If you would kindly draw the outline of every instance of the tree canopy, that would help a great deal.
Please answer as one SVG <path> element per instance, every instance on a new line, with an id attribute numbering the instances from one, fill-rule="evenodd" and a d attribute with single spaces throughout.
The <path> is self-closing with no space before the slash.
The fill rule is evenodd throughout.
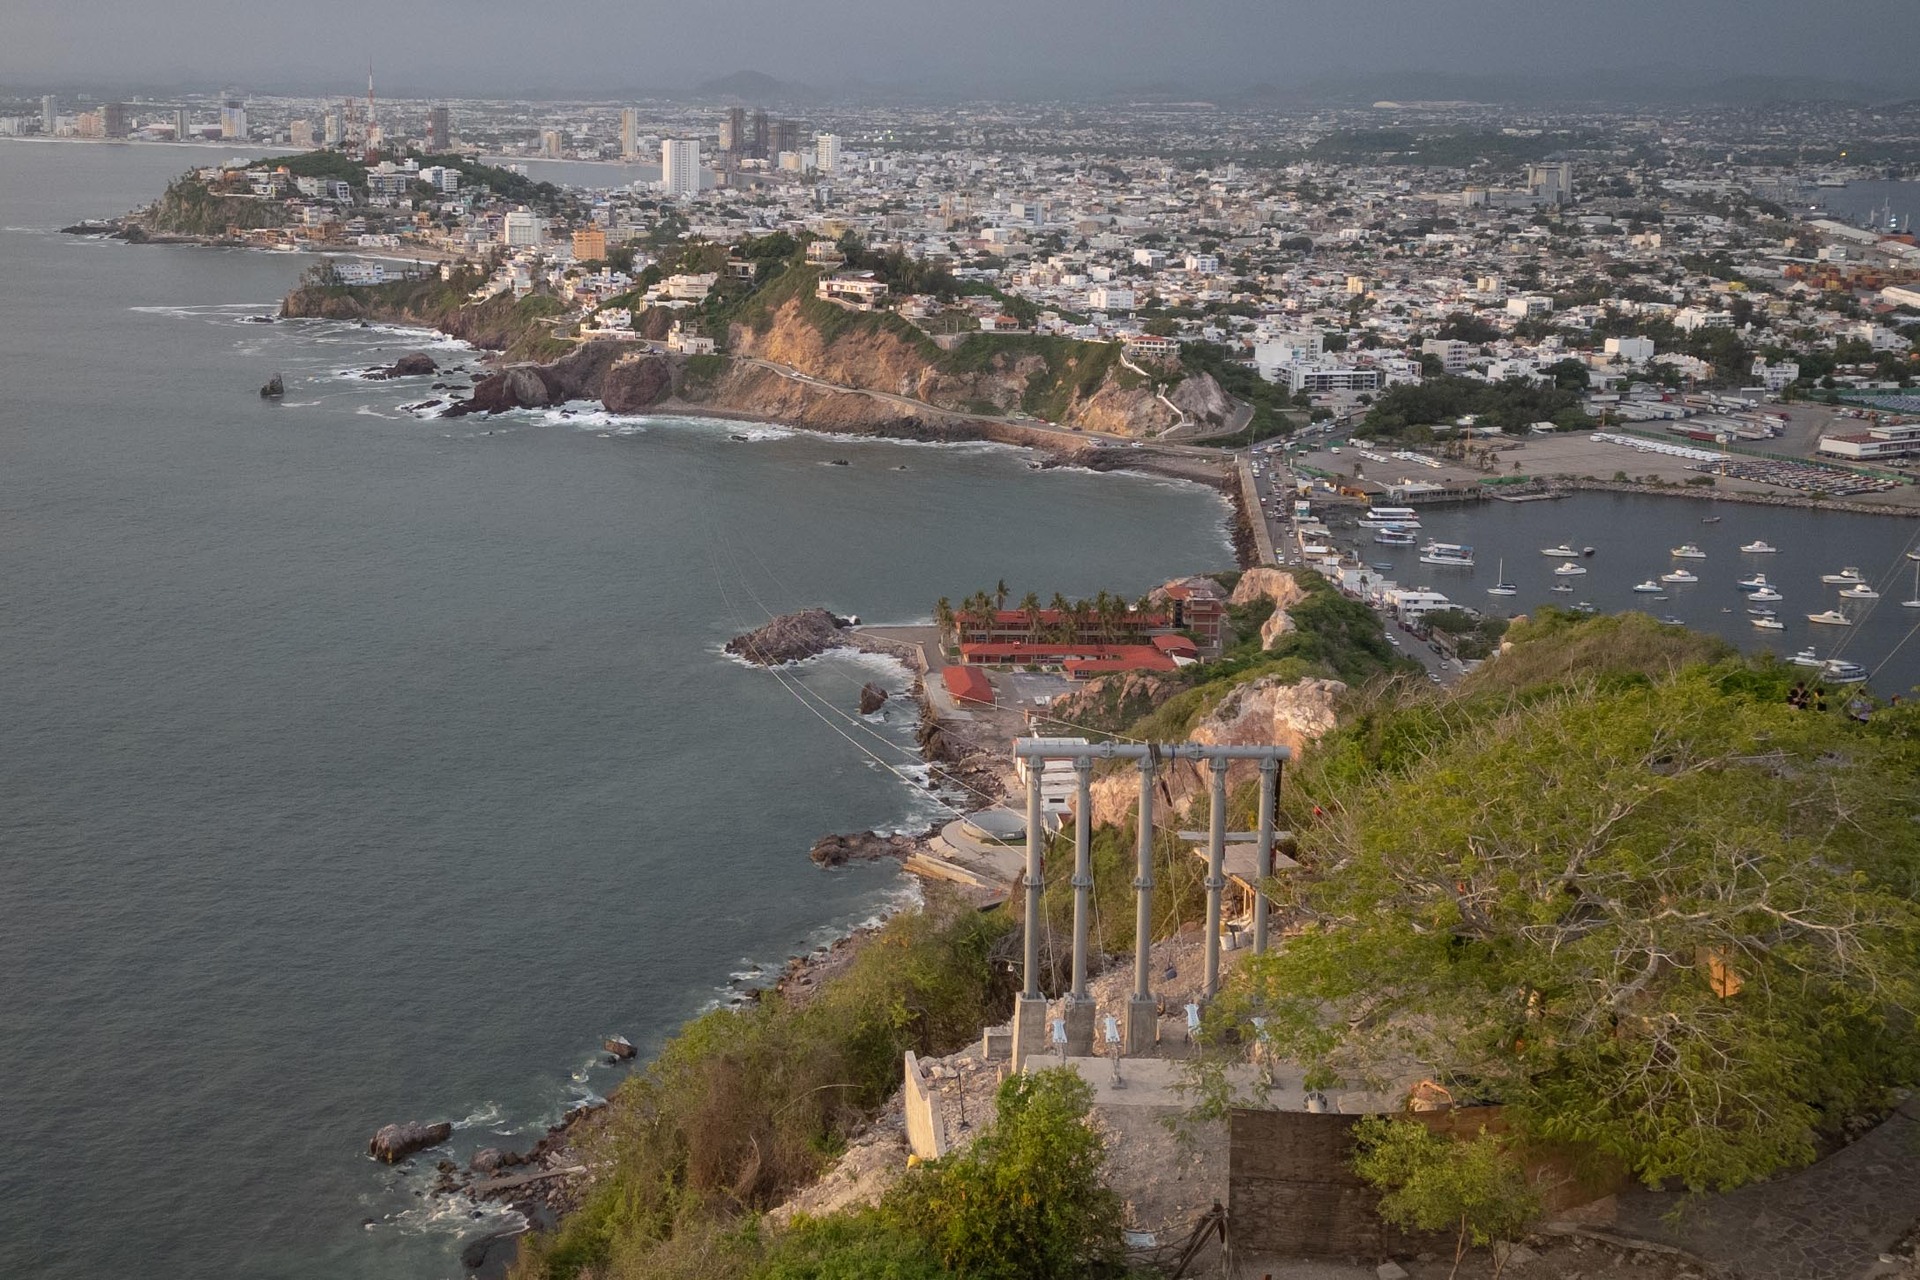
<path id="1" fill-rule="evenodd" d="M 1529 1134 L 1585 1144 L 1619 1159 L 1644 1181 L 1723 1189 L 1812 1159 L 1817 1135 L 1878 1104 L 1884 1088 L 1913 1078 L 1920 1044 L 1913 1022 L 1920 958 L 1920 718 L 1908 707 L 1880 709 L 1865 723 L 1787 705 L 1792 669 L 1727 660 L 1672 672 L 1565 680 L 1529 689 L 1495 686 L 1450 702 L 1411 702 L 1362 714 L 1292 776 L 1287 803 L 1306 871 L 1276 885 L 1295 930 L 1276 953 L 1250 961 L 1216 1014 L 1227 1025 L 1265 1016 L 1267 1038 L 1326 1078 L 1385 1084 L 1434 1073 L 1461 1095 L 1500 1101 Z"/>

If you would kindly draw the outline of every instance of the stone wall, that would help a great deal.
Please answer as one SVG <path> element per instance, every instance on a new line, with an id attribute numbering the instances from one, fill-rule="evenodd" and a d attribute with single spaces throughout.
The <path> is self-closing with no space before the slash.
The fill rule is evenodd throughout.
<path id="1" fill-rule="evenodd" d="M 911 1050 L 904 1054 L 903 1100 L 908 1141 L 912 1153 L 925 1160 L 937 1159 L 947 1153 L 944 1123 L 939 1113 L 939 1103 L 916 1055 Z"/>

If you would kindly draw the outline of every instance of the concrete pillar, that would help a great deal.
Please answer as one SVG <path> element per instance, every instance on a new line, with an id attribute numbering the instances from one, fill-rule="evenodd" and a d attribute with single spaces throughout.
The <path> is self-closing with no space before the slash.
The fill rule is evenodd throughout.
<path id="1" fill-rule="evenodd" d="M 1090 864 L 1091 814 L 1091 796 L 1090 789 L 1093 761 L 1089 756 L 1074 760 L 1077 788 L 1075 842 L 1075 868 L 1071 883 L 1074 891 L 1073 938 L 1071 996 L 1076 1001 L 1087 998 L 1087 979 L 1090 915 L 1090 896 L 1093 883 Z"/>
<path id="2" fill-rule="evenodd" d="M 1032 758 L 1028 763 L 1026 897 L 1024 922 L 1023 991 L 1017 1002 L 1013 1022 L 1012 1066 L 1015 1071 L 1023 1070 L 1027 1056 L 1048 1052 L 1046 1005 L 1039 983 L 1039 950 L 1042 882 L 1042 810 L 1041 777 L 1045 762 Z"/>
<path id="3" fill-rule="evenodd" d="M 1124 1052 L 1132 1057 L 1150 1053 L 1158 1040 L 1158 1013 L 1151 991 L 1150 954 L 1152 922 L 1152 893 L 1154 886 L 1152 861 L 1154 760 L 1149 754 L 1139 760 L 1140 783 L 1137 822 L 1138 826 L 1137 867 L 1133 885 L 1136 891 L 1136 939 L 1134 963 L 1134 987 L 1128 1003 L 1125 1022 Z"/>
<path id="4" fill-rule="evenodd" d="M 1089 997 L 1074 997 L 1070 995 L 1061 1003 L 1067 1043 L 1065 1052 L 1068 1056 L 1083 1057 L 1093 1056 L 1097 1003 Z"/>
<path id="5" fill-rule="evenodd" d="M 1223 905 L 1227 777 L 1230 761 L 1223 758 L 1212 759 L 1212 784 L 1210 812 L 1205 936 L 1204 996 L 1210 998 L 1218 992 L 1220 964 L 1220 940 Z"/>
<path id="6" fill-rule="evenodd" d="M 1265 954 L 1268 947 L 1269 906 L 1264 882 L 1273 874 L 1274 817 L 1279 767 L 1278 760 L 1268 759 L 1260 761 L 1259 801 L 1257 835 L 1257 868 L 1259 875 L 1254 904 L 1254 951 L 1256 955 Z"/>

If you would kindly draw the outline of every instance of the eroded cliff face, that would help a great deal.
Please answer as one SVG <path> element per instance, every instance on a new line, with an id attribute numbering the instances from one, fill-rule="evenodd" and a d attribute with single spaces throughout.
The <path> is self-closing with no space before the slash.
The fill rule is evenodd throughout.
<path id="1" fill-rule="evenodd" d="M 729 354 L 779 364 L 840 385 L 922 401 L 956 413 L 1011 413 L 1024 407 L 1035 384 L 1058 386 L 1065 394 L 1047 397 L 1059 424 L 1113 434 L 1147 438 L 1175 425 L 1181 418 L 1148 384 L 1097 349 L 1069 350 L 1053 365 L 1026 345 L 1012 342 L 978 368 L 956 373 L 922 342 L 875 325 L 857 325 L 830 337 L 807 317 L 804 302 L 791 298 L 776 309 L 764 329 L 735 324 L 729 336 Z M 1231 412 L 1231 399 L 1205 374 L 1182 381 L 1175 394 L 1196 405 Z M 1078 361 L 1098 359 L 1107 367 L 1076 367 Z"/>
<path id="2" fill-rule="evenodd" d="M 1264 677 L 1239 686 L 1194 727 L 1190 740 L 1207 745 L 1287 745 L 1298 759 L 1337 725 L 1337 708 L 1348 687 L 1340 681 L 1312 678 L 1284 684 L 1278 677 Z M 1211 788 L 1210 774 L 1197 762 L 1176 761 L 1160 769 L 1155 805 L 1177 813 Z M 1095 823 L 1123 823 L 1138 810 L 1138 778 L 1131 770 L 1095 778 L 1092 788 Z M 1252 762 L 1234 762 L 1227 775 L 1230 790 L 1258 776 L 1258 765 Z"/>

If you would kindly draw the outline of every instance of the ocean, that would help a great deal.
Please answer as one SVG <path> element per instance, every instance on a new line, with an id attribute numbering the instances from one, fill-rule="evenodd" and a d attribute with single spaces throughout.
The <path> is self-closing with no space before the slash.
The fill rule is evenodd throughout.
<path id="1" fill-rule="evenodd" d="M 805 855 L 821 833 L 921 826 L 942 811 L 914 782 L 911 705 L 893 703 L 872 731 L 842 736 L 769 675 L 726 658 L 723 641 L 774 612 L 817 603 L 872 620 L 909 621 L 1004 578 L 1018 594 L 1140 593 L 1168 576 L 1231 567 L 1224 503 L 1209 490 L 1152 477 L 1030 470 L 1019 450 L 840 440 L 730 423 L 547 412 L 447 421 L 401 407 L 435 395 L 420 382 L 365 382 L 358 373 L 416 348 L 471 370 L 474 353 L 426 334 L 313 322 L 263 324 L 306 258 L 59 236 L 56 227 L 139 205 L 182 168 L 228 157 L 226 149 L 12 142 L 0 154 L 0 710 L 0 1105 L 15 1144 L 0 1175 L 0 1275 L 401 1278 L 458 1276 L 458 1244 L 491 1228 L 423 1195 L 431 1170 L 376 1166 L 364 1144 L 384 1122 L 456 1121 L 452 1153 L 528 1143 L 567 1108 L 615 1085 L 597 1045 L 620 1032 L 649 1054 L 681 1022 L 913 893 L 891 864 L 818 870 Z M 836 655 L 806 665 L 799 680 L 847 712 L 868 678 L 900 689 L 904 672 L 884 659 Z M 286 375 L 284 403 L 256 395 L 274 371 Z"/>

